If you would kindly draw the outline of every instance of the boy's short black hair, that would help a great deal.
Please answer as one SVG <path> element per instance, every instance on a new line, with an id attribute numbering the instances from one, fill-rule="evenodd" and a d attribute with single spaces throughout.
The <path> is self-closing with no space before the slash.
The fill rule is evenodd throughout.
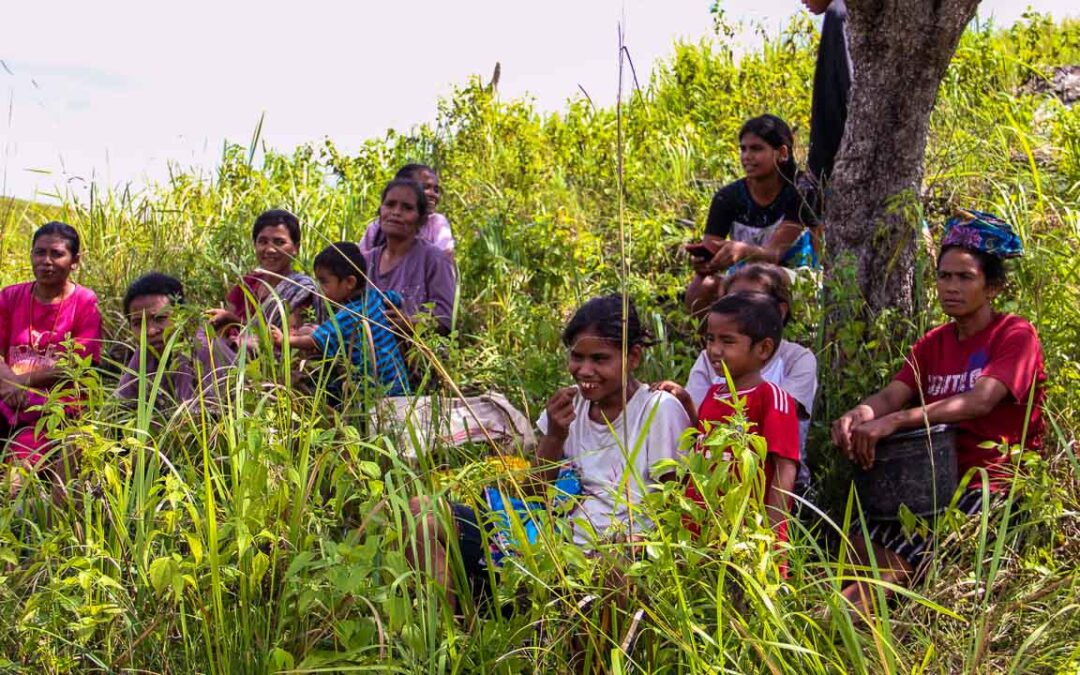
<path id="1" fill-rule="evenodd" d="M 314 259 L 312 268 L 321 268 L 329 272 L 338 278 L 343 280 L 350 276 L 355 276 L 359 280 L 358 288 L 364 288 L 366 279 L 366 263 L 363 255 L 358 245 L 352 242 L 345 241 L 326 246 Z"/>
<path id="2" fill-rule="evenodd" d="M 733 317 L 741 333 L 748 336 L 752 344 L 756 344 L 767 338 L 772 338 L 775 347 L 779 346 L 783 331 L 783 320 L 779 304 L 773 296 L 765 293 L 744 291 L 722 297 L 711 307 L 710 312 Z"/>
<path id="3" fill-rule="evenodd" d="M 125 316 L 129 313 L 131 303 L 138 298 L 151 295 L 163 295 L 169 297 L 173 304 L 183 303 L 184 296 L 182 283 L 174 277 L 158 272 L 150 272 L 139 277 L 130 284 L 123 299 L 123 307 Z"/>
<path id="4" fill-rule="evenodd" d="M 300 223 L 296 215 L 287 210 L 281 209 L 273 209 L 262 212 L 256 219 L 253 225 L 252 232 L 252 241 L 257 240 L 260 232 L 265 228 L 280 225 L 284 225 L 288 232 L 293 244 L 299 246 L 301 237 Z"/>

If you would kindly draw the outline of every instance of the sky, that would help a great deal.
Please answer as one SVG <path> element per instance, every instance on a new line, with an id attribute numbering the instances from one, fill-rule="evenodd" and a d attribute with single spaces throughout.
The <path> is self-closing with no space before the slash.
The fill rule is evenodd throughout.
<path id="1" fill-rule="evenodd" d="M 5 94 L 7 114 L 0 118 L 0 195 L 47 201 L 60 190 L 84 197 L 90 184 L 137 187 L 167 177 L 169 166 L 212 172 L 225 140 L 247 144 L 261 116 L 265 115 L 261 139 L 279 151 L 328 137 L 347 151 L 391 128 L 403 130 L 435 119 L 437 101 L 474 74 L 489 79 L 496 62 L 501 62 L 500 95 L 505 98 L 531 96 L 542 110 L 557 110 L 583 88 L 598 105 L 616 99 L 618 27 L 623 24 L 626 45 L 642 80 L 675 41 L 712 37 L 711 0 L 481 0 L 382 2 L 199 0 L 167 4 L 128 0 L 94 1 L 10 2 L 0 29 L 0 93 Z M 728 19 L 760 23 L 773 32 L 802 5 L 796 0 L 720 0 Z M 983 0 L 979 15 L 1005 25 L 1019 17 L 1027 5 L 1013 0 Z M 1058 16 L 1078 15 L 1072 0 L 1031 0 L 1029 7 Z"/>

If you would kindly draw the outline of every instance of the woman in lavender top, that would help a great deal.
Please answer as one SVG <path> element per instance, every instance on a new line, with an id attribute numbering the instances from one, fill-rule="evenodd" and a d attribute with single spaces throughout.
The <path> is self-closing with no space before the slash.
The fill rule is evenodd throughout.
<path id="1" fill-rule="evenodd" d="M 424 164 L 409 163 L 402 167 L 395 175 L 395 179 L 410 179 L 421 185 L 428 203 L 428 214 L 418 231 L 418 238 L 431 244 L 444 253 L 453 262 L 455 243 L 449 222 L 446 217 L 436 211 L 441 195 L 440 178 L 433 168 Z M 368 226 L 360 245 L 361 250 L 365 255 L 378 246 L 386 243 L 386 237 L 381 228 L 380 219 L 376 218 Z"/>
<path id="2" fill-rule="evenodd" d="M 403 298 L 400 309 L 407 323 L 412 324 L 424 314 L 429 314 L 435 319 L 437 330 L 443 334 L 449 334 L 456 292 L 456 283 L 453 265 L 449 258 L 437 248 L 419 237 L 421 224 L 427 221 L 429 206 L 422 185 L 410 179 L 395 179 L 388 184 L 382 193 L 379 220 L 385 242 L 366 253 L 370 285 L 381 291 L 393 290 Z"/>

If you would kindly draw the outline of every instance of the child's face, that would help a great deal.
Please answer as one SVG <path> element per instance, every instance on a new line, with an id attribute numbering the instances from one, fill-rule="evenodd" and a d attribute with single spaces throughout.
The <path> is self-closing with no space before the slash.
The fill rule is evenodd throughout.
<path id="1" fill-rule="evenodd" d="M 778 149 L 774 148 L 762 138 L 753 133 L 746 133 L 739 139 L 740 149 L 740 159 L 747 178 L 766 178 L 777 172 L 780 164 L 788 159 L 788 147 L 782 146 Z"/>
<path id="2" fill-rule="evenodd" d="M 753 345 L 749 336 L 742 333 L 734 316 L 712 312 L 708 316 L 706 330 L 706 354 L 715 372 L 722 377 L 725 363 L 734 381 L 761 369 L 771 354 L 773 346 L 771 338 L 766 338 Z"/>
<path id="3" fill-rule="evenodd" d="M 568 369 L 584 399 L 603 404 L 622 400 L 623 361 L 620 343 L 599 337 L 595 332 L 587 331 L 579 334 L 568 350 Z M 626 366 L 631 373 L 641 361 L 641 346 L 634 346 L 629 349 L 626 356 Z"/>
<path id="4" fill-rule="evenodd" d="M 164 348 L 165 343 L 173 327 L 173 323 L 171 318 L 172 308 L 171 301 L 167 295 L 145 295 L 134 298 L 130 303 L 128 317 L 129 325 L 136 339 L 139 339 L 145 326 L 147 345 L 160 353 Z"/>
<path id="5" fill-rule="evenodd" d="M 422 170 L 413 177 L 422 187 L 428 202 L 428 209 L 429 213 L 434 213 L 441 197 L 441 189 L 439 179 L 437 175 L 430 171 Z"/>
<path id="6" fill-rule="evenodd" d="M 333 303 L 343 304 L 351 299 L 357 288 L 357 277 L 350 275 L 344 279 L 342 279 L 329 270 L 317 266 L 314 271 L 323 295 Z"/>
<path id="7" fill-rule="evenodd" d="M 291 269 L 292 261 L 298 253 L 298 246 L 293 240 L 286 225 L 279 224 L 265 227 L 259 231 L 255 239 L 256 258 L 260 267 L 269 272 L 285 277 Z"/>

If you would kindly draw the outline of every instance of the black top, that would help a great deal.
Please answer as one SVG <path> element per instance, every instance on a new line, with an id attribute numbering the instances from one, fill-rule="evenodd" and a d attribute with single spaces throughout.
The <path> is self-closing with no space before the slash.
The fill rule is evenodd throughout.
<path id="1" fill-rule="evenodd" d="M 835 159 L 840 147 L 846 121 L 852 70 L 845 27 L 847 12 L 844 0 L 833 0 L 824 16 L 815 72 L 811 108 L 810 139 L 808 162 L 809 171 L 820 180 L 825 180 L 832 173 Z"/>
<path id="2" fill-rule="evenodd" d="M 815 227 L 819 221 L 812 207 L 817 197 L 810 195 L 802 195 L 791 183 L 785 183 L 779 194 L 770 204 L 760 205 L 753 201 L 744 177 L 721 188 L 713 197 L 706 226 L 706 234 L 760 246 L 764 246 L 768 242 L 776 228 L 782 222 L 796 222 L 808 227 Z"/>

